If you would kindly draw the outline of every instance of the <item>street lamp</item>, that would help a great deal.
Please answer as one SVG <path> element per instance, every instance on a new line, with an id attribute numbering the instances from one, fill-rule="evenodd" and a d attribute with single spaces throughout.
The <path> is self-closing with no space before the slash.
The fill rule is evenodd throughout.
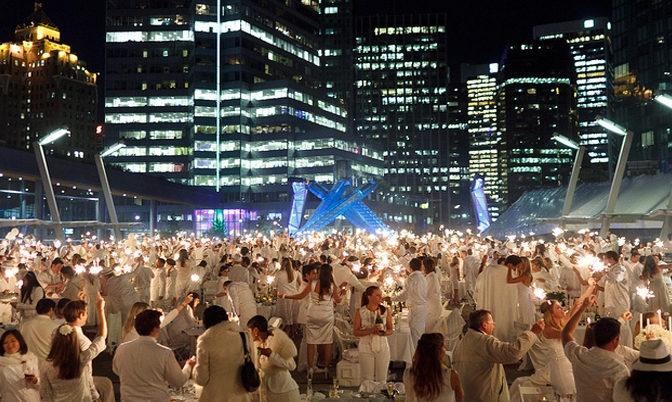
<path id="1" fill-rule="evenodd" d="M 668 94 L 664 94 L 660 93 L 662 94 L 657 94 L 653 99 L 659 103 L 667 107 L 672 109 L 672 96 L 666 95 Z"/>
<path id="2" fill-rule="evenodd" d="M 569 215 L 581 167 L 581 165 L 585 152 L 586 146 L 581 146 L 574 141 L 556 132 L 552 135 L 554 140 L 568 147 L 577 150 L 571 174 L 565 201 L 563 206 L 562 215 L 563 218 Z"/>
<path id="3" fill-rule="evenodd" d="M 94 154 L 94 159 L 101 184 L 102 189 L 110 218 L 110 222 L 112 223 L 115 236 L 115 239 L 120 240 L 121 236 L 118 219 L 109 183 L 103 161 L 103 158 L 112 154 L 127 146 L 121 141 L 100 152 L 99 154 Z"/>
<path id="4" fill-rule="evenodd" d="M 625 137 L 622 144 L 618 159 L 617 164 L 609 194 L 603 220 L 602 226 L 600 230 L 600 236 L 604 238 L 609 230 L 611 220 L 611 216 L 614 212 L 617 199 L 620 189 L 627 162 L 627 160 L 633 139 L 633 132 L 598 114 L 595 119 L 598 124 L 611 132 Z"/>
<path id="5" fill-rule="evenodd" d="M 43 145 L 51 143 L 66 135 L 70 134 L 69 130 L 65 128 L 59 128 L 37 141 L 33 143 L 35 153 L 42 184 L 46 197 L 52 220 L 56 225 L 56 237 L 61 243 L 65 242 L 60 216 L 55 195 L 53 188 L 44 150 Z M 36 199 L 36 203 L 42 201 Z"/>

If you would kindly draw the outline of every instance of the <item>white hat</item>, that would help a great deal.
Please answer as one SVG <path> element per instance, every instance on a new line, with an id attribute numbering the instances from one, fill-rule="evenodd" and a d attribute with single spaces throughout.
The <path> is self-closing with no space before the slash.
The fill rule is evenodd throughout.
<path id="1" fill-rule="evenodd" d="M 234 254 L 232 258 L 232 261 L 235 262 L 242 262 L 242 258 L 240 254 Z"/>
<path id="2" fill-rule="evenodd" d="M 15 268 L 15 265 L 13 264 L 11 260 L 4 260 L 3 262 L 2 260 L 1 267 L 3 269 L 11 269 Z"/>
<path id="3" fill-rule="evenodd" d="M 672 372 L 672 360 L 663 341 L 658 339 L 649 340 L 643 341 L 640 346 L 640 358 L 632 364 L 632 370 L 654 372 Z"/>

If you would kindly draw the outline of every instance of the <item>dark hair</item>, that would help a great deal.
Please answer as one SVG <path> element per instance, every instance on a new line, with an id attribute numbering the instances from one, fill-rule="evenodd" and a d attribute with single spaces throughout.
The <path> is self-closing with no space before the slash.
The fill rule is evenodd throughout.
<path id="1" fill-rule="evenodd" d="M 23 280 L 23 284 L 21 288 L 21 302 L 27 304 L 33 302 L 32 297 L 32 291 L 36 288 L 41 287 L 34 271 L 30 271 L 25 274 Z"/>
<path id="2" fill-rule="evenodd" d="M 412 360 L 412 365 L 410 371 L 413 376 L 413 382 L 412 387 L 418 397 L 425 400 L 433 400 L 438 397 L 444 385 L 442 369 L 443 363 L 439 353 L 444 344 L 444 338 L 442 334 L 438 333 L 425 333 L 420 338 Z"/>
<path id="3" fill-rule="evenodd" d="M 213 305 L 206 308 L 203 313 L 203 323 L 206 329 L 207 329 L 224 321 L 228 321 L 228 315 L 226 311 L 223 307 L 217 305 Z"/>
<path id="4" fill-rule="evenodd" d="M 654 274 L 655 274 L 657 269 L 657 265 L 653 256 L 646 256 L 644 260 L 642 271 L 642 275 L 644 279 L 648 279 L 652 278 Z"/>
<path id="5" fill-rule="evenodd" d="M 175 266 L 176 265 L 176 261 L 174 259 L 170 258 L 166 259 L 166 264 L 167 264 L 171 266 Z"/>
<path id="6" fill-rule="evenodd" d="M 319 269 L 319 277 L 318 290 L 319 300 L 323 300 L 323 295 L 328 294 L 331 289 L 333 282 L 333 268 L 327 264 L 322 264 Z"/>
<path id="7" fill-rule="evenodd" d="M 510 256 L 506 257 L 505 263 L 506 265 L 511 264 L 515 266 L 516 266 L 521 263 L 522 263 L 522 259 L 519 256 L 515 255 L 508 255 Z"/>
<path id="8" fill-rule="evenodd" d="M 157 262 L 160 262 L 160 265 L 163 266 L 165 265 L 166 261 L 164 258 L 160 257 L 158 259 L 157 257 Z"/>
<path id="9" fill-rule="evenodd" d="M 316 270 L 319 268 L 314 264 L 310 264 L 308 265 L 304 265 L 302 268 L 302 273 L 303 279 L 314 270 Z"/>
<path id="10" fill-rule="evenodd" d="M 87 303 L 83 301 L 79 300 L 75 300 L 67 303 L 63 309 L 63 315 L 67 323 L 72 323 L 78 319 L 80 315 L 86 312 Z"/>
<path id="11" fill-rule="evenodd" d="M 185 267 L 186 265 L 187 259 L 189 258 L 188 251 L 185 249 L 180 249 L 178 253 L 179 256 L 178 261 L 179 259 L 180 266 Z"/>
<path id="12" fill-rule="evenodd" d="M 631 375 L 625 382 L 625 386 L 634 401 L 672 401 L 672 371 L 661 372 L 632 370 Z"/>
<path id="13" fill-rule="evenodd" d="M 249 257 L 247 256 L 245 256 L 241 258 L 241 263 L 243 263 L 247 266 L 249 266 L 251 261 Z"/>
<path id="14" fill-rule="evenodd" d="M 379 287 L 375 286 L 370 286 L 365 289 L 365 290 L 362 295 L 361 300 L 361 306 L 366 306 L 369 302 L 369 298 L 373 293 L 375 290 L 379 290 Z M 384 305 L 380 304 L 379 306 L 379 310 L 381 315 L 385 315 L 386 309 Z"/>
<path id="15" fill-rule="evenodd" d="M 477 331 L 480 331 L 483 323 L 487 321 L 489 315 L 491 315 L 491 311 L 482 309 L 480 310 L 476 310 L 470 313 L 468 321 L 468 327 Z"/>
<path id="16" fill-rule="evenodd" d="M 229 266 L 227 265 L 222 265 L 217 273 L 221 275 L 222 272 L 229 269 Z"/>
<path id="17" fill-rule="evenodd" d="M 56 305 L 56 303 L 53 299 L 49 298 L 44 298 L 40 300 L 39 300 L 36 305 L 36 313 L 39 314 L 44 314 L 48 313 L 50 309 L 55 309 Z"/>
<path id="18" fill-rule="evenodd" d="M 192 300 L 188 305 L 193 309 L 194 307 L 194 303 L 197 298 L 200 302 L 200 296 L 198 292 L 190 292 L 186 295 L 192 295 L 193 299 Z"/>
<path id="19" fill-rule="evenodd" d="M 412 258 L 409 263 L 409 266 L 412 271 L 418 271 L 421 269 L 422 265 L 422 261 L 418 258 Z"/>
<path id="20" fill-rule="evenodd" d="M 251 329 L 257 328 L 259 331 L 264 332 L 268 332 L 268 324 L 267 320 L 264 316 L 260 315 L 257 315 L 253 317 L 247 322 L 247 327 Z"/>
<path id="21" fill-rule="evenodd" d="M 595 342 L 595 346 L 602 347 L 613 341 L 616 337 L 620 336 L 620 329 L 621 325 L 618 320 L 610 317 L 604 317 L 596 322 L 594 330 Z"/>
<path id="22" fill-rule="evenodd" d="M 75 271 L 74 270 L 70 265 L 66 265 L 61 268 L 61 274 L 69 278 L 71 278 L 75 275 Z"/>
<path id="23" fill-rule="evenodd" d="M 425 273 L 428 274 L 433 272 L 437 272 L 435 270 L 435 264 L 433 259 L 431 258 L 424 258 L 422 261 L 422 263 L 425 268 Z"/>
<path id="24" fill-rule="evenodd" d="M 54 265 L 60 264 L 64 264 L 63 260 L 59 257 L 55 258 L 51 263 L 52 267 Z"/>
<path id="25" fill-rule="evenodd" d="M 61 324 L 56 330 L 53 336 L 52 341 L 51 349 L 46 359 L 47 362 L 51 363 L 54 367 L 58 369 L 58 379 L 70 379 L 79 378 L 82 374 L 82 366 L 79 361 L 80 349 L 78 334 L 69 324 Z M 70 332 L 66 334 L 61 334 L 61 328 L 70 326 Z"/>
<path id="26" fill-rule="evenodd" d="M 0 339 L 0 346 L 2 346 L 8 335 L 13 335 L 17 340 L 19 342 L 20 348 L 19 350 L 21 354 L 26 354 L 28 350 L 28 347 L 23 337 L 19 331 L 15 329 L 10 329 L 3 333 Z M 4 346 L 0 348 L 0 356 L 4 356 L 5 354 Z"/>
<path id="27" fill-rule="evenodd" d="M 611 250 L 610 250 L 605 253 L 607 259 L 611 259 L 615 261 L 617 261 L 619 260 L 619 256 L 615 251 Z"/>
<path id="28" fill-rule="evenodd" d="M 135 318 L 134 326 L 139 336 L 149 336 L 155 328 L 160 328 L 161 323 L 160 318 L 163 314 L 159 311 L 154 309 L 147 309 L 138 314 Z"/>

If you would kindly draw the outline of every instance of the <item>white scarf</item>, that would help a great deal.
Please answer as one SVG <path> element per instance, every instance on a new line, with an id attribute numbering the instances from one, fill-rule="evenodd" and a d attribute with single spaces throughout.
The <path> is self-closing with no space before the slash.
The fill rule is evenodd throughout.
<path id="1" fill-rule="evenodd" d="M 35 358 L 35 356 L 32 352 L 28 352 L 25 354 L 16 353 L 14 354 L 6 354 L 0 357 L 0 366 L 8 366 L 21 364 L 26 362 Z"/>

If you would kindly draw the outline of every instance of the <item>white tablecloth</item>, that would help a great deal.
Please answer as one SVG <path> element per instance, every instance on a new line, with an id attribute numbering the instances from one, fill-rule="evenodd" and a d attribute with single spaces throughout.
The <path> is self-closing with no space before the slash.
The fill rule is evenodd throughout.
<path id="1" fill-rule="evenodd" d="M 257 314 L 260 315 L 264 316 L 267 320 L 274 316 L 275 314 L 276 306 L 274 305 L 267 306 L 263 305 L 257 304 Z"/>
<path id="2" fill-rule="evenodd" d="M 402 328 L 399 332 L 395 332 L 391 335 L 387 337 L 390 349 L 390 361 L 403 361 L 409 364 L 412 363 L 412 358 L 414 350 L 411 339 L 409 328 Z"/>

